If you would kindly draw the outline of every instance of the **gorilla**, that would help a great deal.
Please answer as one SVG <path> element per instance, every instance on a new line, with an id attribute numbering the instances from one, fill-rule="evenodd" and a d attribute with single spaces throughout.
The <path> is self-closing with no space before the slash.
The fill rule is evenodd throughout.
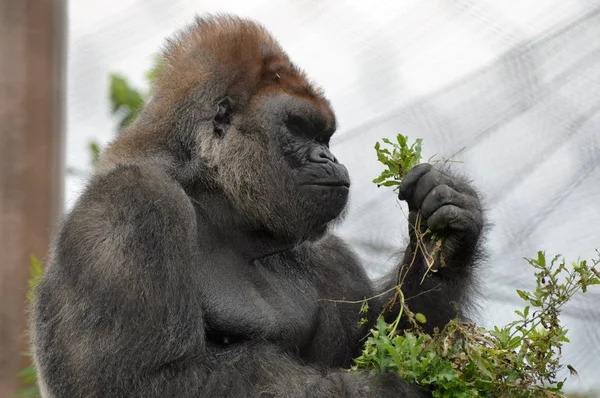
<path id="1" fill-rule="evenodd" d="M 32 318 L 32 340 L 42 393 L 46 397 L 415 397 L 431 395 L 396 375 L 344 370 L 361 351 L 362 341 L 381 312 L 391 321 L 399 314 L 399 307 L 387 305 L 398 277 L 403 272 L 403 291 L 412 311 L 427 315 L 426 330 L 442 327 L 470 303 L 476 265 L 481 257 L 483 214 L 476 192 L 464 178 L 422 163 L 406 174 L 398 197 L 408 203 L 412 225 L 419 216 L 423 227 L 444 238 L 435 259 L 437 272 L 428 272 L 413 226 L 403 259 L 385 280 L 372 283 L 349 246 L 328 231 L 343 215 L 351 185 L 347 170 L 329 150 L 330 139 L 337 127 L 333 110 L 321 91 L 313 86 L 262 26 L 230 15 L 201 18 L 166 43 L 162 69 L 156 80 L 152 98 L 131 125 L 108 148 L 97 171 L 55 235 L 46 272 L 37 289 Z M 371 298 L 368 322 L 359 328 L 361 299 Z"/>

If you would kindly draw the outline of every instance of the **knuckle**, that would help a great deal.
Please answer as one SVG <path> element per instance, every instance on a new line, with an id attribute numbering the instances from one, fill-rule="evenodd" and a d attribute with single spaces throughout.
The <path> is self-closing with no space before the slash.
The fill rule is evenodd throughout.
<path id="1" fill-rule="evenodd" d="M 438 202 L 443 203 L 447 203 L 451 202 L 454 197 L 454 190 L 447 185 L 443 184 L 444 185 L 439 185 L 434 188 L 431 192 L 431 194 L 435 196 Z"/>
<path id="2" fill-rule="evenodd" d="M 406 180 L 409 185 L 412 184 L 416 183 L 421 178 L 425 175 L 427 174 L 430 165 L 426 164 L 419 164 L 406 173 L 404 180 Z"/>
<path id="3" fill-rule="evenodd" d="M 450 206 L 445 206 L 445 217 L 451 222 L 455 222 L 460 219 L 461 214 L 458 207 L 449 205 Z"/>
<path id="4" fill-rule="evenodd" d="M 411 172 L 418 173 L 422 173 L 432 169 L 432 165 L 428 163 L 420 163 L 411 170 Z"/>
<path id="5" fill-rule="evenodd" d="M 446 205 L 441 207 L 430 217 L 429 221 L 432 226 L 443 227 L 443 226 L 452 227 L 456 225 L 460 217 L 460 213 L 459 209 L 455 206 L 451 205 Z"/>

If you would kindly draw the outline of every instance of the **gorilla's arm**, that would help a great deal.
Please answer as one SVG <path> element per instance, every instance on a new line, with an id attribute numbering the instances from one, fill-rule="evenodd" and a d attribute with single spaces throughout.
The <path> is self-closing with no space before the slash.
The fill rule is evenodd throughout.
<path id="1" fill-rule="evenodd" d="M 198 247 L 196 217 L 189 199 L 181 188 L 164 173 L 134 166 L 119 168 L 94 179 L 61 228 L 52 261 L 37 291 L 34 344 L 41 383 L 52 397 L 189 397 L 246 396 L 351 397 L 376 396 L 415 397 L 421 393 L 393 375 L 375 375 L 321 370 L 304 364 L 277 344 L 254 338 L 229 348 L 211 349 L 207 340 L 201 287 L 213 282 L 201 279 L 196 267 L 205 260 Z"/>
<path id="2" fill-rule="evenodd" d="M 51 397 L 190 396 L 192 391 L 199 391 L 200 381 L 207 371 L 193 361 L 204 354 L 204 338 L 200 299 L 195 289 L 198 282 L 190 271 L 195 260 L 196 235 L 194 211 L 182 189 L 162 173 L 133 166 L 121 166 L 106 176 L 96 175 L 60 228 L 51 261 L 37 290 L 34 311 L 34 343 L 41 385 L 47 385 Z M 136 392 L 154 388 L 155 395 Z"/>
<path id="3" fill-rule="evenodd" d="M 407 201 L 409 209 L 409 231 L 410 241 L 398 269 L 394 270 L 386 279 L 383 286 L 383 292 L 392 289 L 402 280 L 402 289 L 407 305 L 411 311 L 425 314 L 427 318 L 425 329 L 431 332 L 436 327 L 440 328 L 457 315 L 456 304 L 461 312 L 469 307 L 469 296 L 473 291 L 473 272 L 482 255 L 480 247 L 482 229 L 484 224 L 481 205 L 475 190 L 462 177 L 456 176 L 446 169 L 441 171 L 428 164 L 421 164 L 410 171 L 404 179 L 399 194 L 399 199 Z M 400 306 L 396 304 L 387 314 L 388 322 L 396 317 Z M 379 303 L 380 309 L 388 303 L 391 295 L 387 294 Z M 430 271 L 422 247 L 432 256 L 429 260 Z M 435 234 L 433 240 L 430 233 L 423 235 L 428 229 Z M 436 239 L 441 239 L 441 246 L 435 247 Z M 415 233 L 418 227 L 421 233 Z"/>

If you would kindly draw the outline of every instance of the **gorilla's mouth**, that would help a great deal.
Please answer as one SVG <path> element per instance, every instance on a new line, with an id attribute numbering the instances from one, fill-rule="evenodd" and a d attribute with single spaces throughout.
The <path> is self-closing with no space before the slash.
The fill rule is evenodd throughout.
<path id="1" fill-rule="evenodd" d="M 301 185 L 304 186 L 313 186 L 321 187 L 342 188 L 350 188 L 350 182 L 348 181 L 317 181 L 319 182 L 315 182 L 304 184 Z"/>

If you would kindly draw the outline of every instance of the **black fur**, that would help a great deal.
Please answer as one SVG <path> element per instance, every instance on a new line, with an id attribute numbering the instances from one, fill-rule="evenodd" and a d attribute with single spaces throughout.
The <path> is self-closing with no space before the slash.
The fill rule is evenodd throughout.
<path id="1" fill-rule="evenodd" d="M 153 101 L 143 110 L 137 122 L 110 147 L 102 167 L 59 229 L 46 273 L 38 288 L 33 317 L 34 354 L 45 397 L 417 397 L 429 394 L 392 375 L 343 371 L 361 351 L 361 341 L 390 296 L 371 300 L 371 322 L 359 329 L 360 305 L 351 303 L 393 287 L 414 256 L 415 232 L 401 264 L 380 287 L 369 280 L 353 252 L 339 239 L 327 232 L 329 224 L 340 218 L 347 200 L 349 181 L 347 171 L 329 151 L 328 141 L 336 126 L 332 111 L 321 93 L 314 89 L 261 27 L 248 21 L 224 17 L 200 20 L 171 44 L 165 56 L 168 67 L 159 79 Z M 437 271 L 420 283 L 427 266 L 419 255 L 405 278 L 404 291 L 412 309 L 428 316 L 427 328 L 441 327 L 456 314 L 452 301 L 466 305 L 479 245 L 483 219 L 478 197 L 465 181 L 422 164 L 407 175 L 400 196 L 409 203 L 411 223 L 419 210 L 430 228 L 444 238 L 444 248 L 436 259 Z M 393 307 L 387 317 L 394 318 L 399 310 Z"/>

